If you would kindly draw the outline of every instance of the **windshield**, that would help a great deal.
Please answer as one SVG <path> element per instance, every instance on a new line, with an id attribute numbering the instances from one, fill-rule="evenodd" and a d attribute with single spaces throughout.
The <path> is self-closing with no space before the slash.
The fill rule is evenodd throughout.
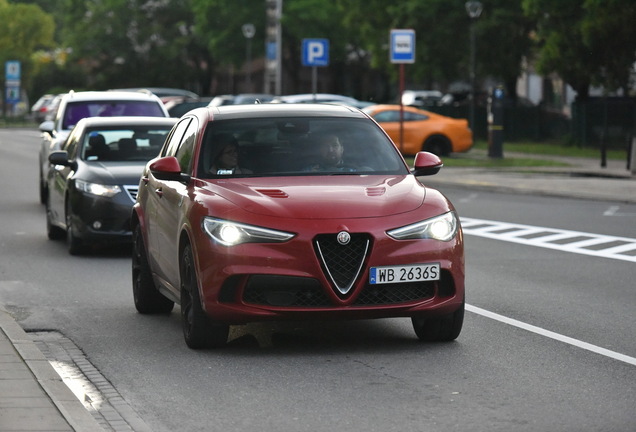
<path id="1" fill-rule="evenodd" d="M 365 119 L 315 117 L 299 118 L 275 118 L 230 120 L 210 122 L 205 133 L 199 158 L 198 176 L 204 178 L 253 175 L 260 176 L 361 174 L 408 174 L 408 169 L 396 148 L 375 123 Z"/>
<path id="2" fill-rule="evenodd" d="M 71 129 L 80 120 L 87 117 L 137 116 L 166 117 L 158 103 L 151 101 L 86 101 L 84 102 L 69 102 L 66 108 L 62 125 L 63 129 Z"/>
<path id="3" fill-rule="evenodd" d="M 80 154 L 82 159 L 88 161 L 147 161 L 158 155 L 167 135 L 170 131 L 171 126 L 132 126 L 124 127 L 120 126 L 115 128 L 93 128 L 86 131 L 80 143 Z"/>

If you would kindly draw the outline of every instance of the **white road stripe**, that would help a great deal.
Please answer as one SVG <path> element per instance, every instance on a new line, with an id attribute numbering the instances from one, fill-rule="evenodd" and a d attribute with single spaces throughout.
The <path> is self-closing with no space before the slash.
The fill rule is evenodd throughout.
<path id="1" fill-rule="evenodd" d="M 636 238 L 612 236 L 542 227 L 462 217 L 461 222 L 464 234 L 527 245 L 546 248 L 580 254 L 607 258 L 632 262 L 636 262 Z M 607 248 L 597 247 L 607 242 Z M 590 250 L 589 246 L 597 246 Z"/>
<path id="2" fill-rule="evenodd" d="M 623 362 L 636 366 L 636 358 L 603 348 L 563 335 L 532 325 L 491 312 L 472 305 L 466 304 L 466 310 L 479 315 L 522 329 L 583 349 Z"/>

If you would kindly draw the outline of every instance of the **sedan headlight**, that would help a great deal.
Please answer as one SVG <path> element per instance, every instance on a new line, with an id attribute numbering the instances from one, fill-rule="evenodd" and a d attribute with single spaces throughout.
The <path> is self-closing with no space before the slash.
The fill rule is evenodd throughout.
<path id="1" fill-rule="evenodd" d="M 237 223 L 225 220 L 207 217 L 203 221 L 203 228 L 208 235 L 221 244 L 227 246 L 231 246 L 246 243 L 261 243 L 284 242 L 293 238 L 295 234 L 286 232 L 273 230 L 254 226 Z"/>
<path id="2" fill-rule="evenodd" d="M 111 197 L 121 192 L 121 188 L 117 185 L 106 185 L 88 182 L 80 180 L 76 180 L 75 185 L 78 190 L 91 194 L 104 197 Z"/>
<path id="3" fill-rule="evenodd" d="M 449 212 L 439 216 L 416 223 L 388 231 L 387 234 L 391 237 L 397 240 L 416 239 L 434 239 L 442 241 L 450 241 L 456 235 L 458 227 L 457 218 L 454 212 Z"/>

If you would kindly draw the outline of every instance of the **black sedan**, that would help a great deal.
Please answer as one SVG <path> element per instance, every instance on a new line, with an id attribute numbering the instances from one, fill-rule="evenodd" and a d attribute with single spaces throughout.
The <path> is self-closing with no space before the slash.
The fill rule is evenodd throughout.
<path id="1" fill-rule="evenodd" d="M 130 219 L 132 207 L 135 201 L 141 174 L 146 163 L 157 155 L 167 135 L 177 120 L 173 118 L 145 117 L 94 117 L 80 120 L 59 151 L 52 152 L 49 157 L 51 166 L 48 177 L 48 195 L 46 201 L 46 210 L 47 233 L 50 240 L 66 238 L 69 251 L 73 255 L 82 253 L 88 245 L 106 242 L 126 242 L 131 240 Z"/>

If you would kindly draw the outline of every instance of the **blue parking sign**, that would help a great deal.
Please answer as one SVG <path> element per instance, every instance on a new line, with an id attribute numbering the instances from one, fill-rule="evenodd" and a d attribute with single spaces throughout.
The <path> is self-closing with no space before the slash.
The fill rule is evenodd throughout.
<path id="1" fill-rule="evenodd" d="M 302 44 L 302 66 L 329 66 L 329 39 L 303 39 Z"/>

